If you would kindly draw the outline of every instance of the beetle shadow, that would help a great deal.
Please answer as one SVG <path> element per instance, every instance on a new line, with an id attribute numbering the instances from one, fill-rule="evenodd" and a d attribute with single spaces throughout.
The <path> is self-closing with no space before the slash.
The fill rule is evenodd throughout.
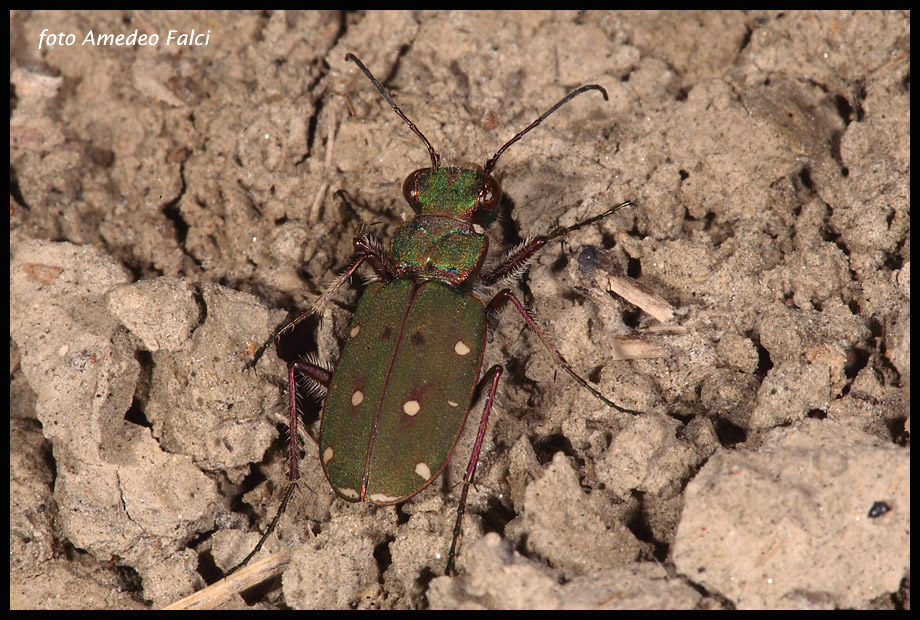
<path id="1" fill-rule="evenodd" d="M 515 246 L 523 241 L 516 221 L 513 217 L 515 206 L 514 201 L 506 195 L 501 200 L 499 215 L 495 223 L 501 231 L 498 235 L 494 235 L 495 240 L 506 246 Z"/>

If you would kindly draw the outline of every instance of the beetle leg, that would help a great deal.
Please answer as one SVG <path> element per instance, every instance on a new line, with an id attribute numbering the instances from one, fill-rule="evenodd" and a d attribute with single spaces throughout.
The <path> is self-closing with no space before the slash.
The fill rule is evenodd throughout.
<path id="1" fill-rule="evenodd" d="M 445 574 L 449 576 L 452 571 L 456 554 L 456 546 L 462 531 L 461 526 L 469 489 L 474 476 L 486 430 L 489 417 L 503 368 L 500 364 L 491 367 L 483 377 L 476 390 L 479 394 L 490 381 L 491 385 L 486 403 L 484 407 L 476 440 L 464 478 L 464 483 L 457 511 L 457 516 L 452 536 L 452 541 L 449 553 Z"/>
<path id="2" fill-rule="evenodd" d="M 372 235 L 366 235 L 353 241 L 359 253 L 364 255 L 377 276 L 381 281 L 388 282 L 398 277 L 398 271 L 394 261 L 389 252 L 378 238 Z"/>
<path id="3" fill-rule="evenodd" d="M 631 206 L 636 206 L 631 202 L 627 201 L 602 213 L 567 227 L 557 227 L 546 235 L 542 235 L 526 240 L 516 248 L 509 252 L 500 265 L 484 275 L 483 280 L 488 284 L 494 284 L 502 280 L 516 278 L 524 271 L 535 253 L 545 246 L 548 241 L 564 236 L 576 230 L 592 224 L 613 214 L 621 209 Z"/>
<path id="4" fill-rule="evenodd" d="M 389 281 L 398 276 L 392 258 L 386 249 L 377 238 L 371 235 L 355 239 L 354 243 L 357 249 L 357 257 L 346 271 L 324 291 L 316 301 L 306 310 L 277 328 L 267 341 L 260 347 L 246 367 L 253 368 L 268 348 L 284 333 L 315 313 L 319 313 L 337 289 L 355 273 L 362 263 L 367 261 L 379 278 L 384 281 Z"/>
<path id="5" fill-rule="evenodd" d="M 538 337 L 551 356 L 554 362 L 564 370 L 583 387 L 589 391 L 596 397 L 607 405 L 620 411 L 633 414 L 640 414 L 638 412 L 623 408 L 608 399 L 596 389 L 590 385 L 586 379 L 578 375 L 557 349 L 550 341 L 538 324 L 536 320 L 516 297 L 510 289 L 503 289 L 489 302 L 488 309 L 490 314 L 497 313 L 507 302 L 511 302 Z"/>
<path id="6" fill-rule="evenodd" d="M 240 562 L 235 566 L 225 573 L 225 577 L 230 575 L 246 565 L 261 549 L 268 538 L 277 526 L 297 486 L 296 481 L 291 481 L 288 485 L 279 507 L 278 511 L 267 529 L 251 552 Z"/>
<path id="7" fill-rule="evenodd" d="M 323 367 L 306 361 L 298 361 L 290 364 L 288 375 L 289 409 L 289 459 L 290 463 L 289 470 L 289 479 L 293 482 L 299 478 L 298 461 L 299 463 L 298 428 L 299 420 L 297 398 L 298 392 L 297 373 L 303 374 L 309 379 L 328 389 L 332 375 L 330 371 Z"/>
<path id="8" fill-rule="evenodd" d="M 299 372 L 327 389 L 331 381 L 331 372 L 321 366 L 305 361 L 299 361 L 291 364 L 288 371 L 289 407 L 289 430 L 290 434 L 289 447 L 289 482 L 277 513 L 253 550 L 239 563 L 225 574 L 229 575 L 248 563 L 262 547 L 268 538 L 277 526 L 295 490 L 299 476 L 298 424 L 297 385 L 296 374 Z"/>

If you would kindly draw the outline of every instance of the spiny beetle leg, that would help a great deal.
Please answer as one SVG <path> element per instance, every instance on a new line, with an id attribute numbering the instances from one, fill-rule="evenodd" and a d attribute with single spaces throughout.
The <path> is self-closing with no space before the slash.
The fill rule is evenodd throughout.
<path id="1" fill-rule="evenodd" d="M 304 361 L 297 361 L 290 365 L 288 375 L 289 407 L 289 479 L 293 482 L 299 478 L 299 448 L 297 439 L 298 435 L 297 431 L 299 422 L 297 398 L 298 394 L 298 387 L 296 375 L 300 373 L 328 389 L 331 379 L 331 372 L 323 367 Z"/>
<path id="2" fill-rule="evenodd" d="M 354 239 L 354 244 L 365 257 L 379 279 L 385 282 L 388 282 L 396 278 L 398 274 L 397 269 L 392 257 L 377 237 L 369 235 Z"/>
<path id="3" fill-rule="evenodd" d="M 525 242 L 515 250 L 496 268 L 483 276 L 484 281 L 489 284 L 493 284 L 503 279 L 520 273 L 527 265 L 532 256 L 549 241 L 563 236 L 601 220 L 624 208 L 636 205 L 629 201 L 623 203 L 604 212 L 567 227 L 557 227 L 545 235 L 541 235 Z"/>
<path id="4" fill-rule="evenodd" d="M 481 393 L 485 386 L 492 382 L 482 416 L 476 440 L 464 478 L 464 482 L 458 507 L 456 520 L 452 536 L 452 540 L 445 573 L 448 577 L 452 573 L 456 552 L 457 544 L 462 532 L 462 522 L 469 489 L 474 476 L 486 430 L 489 417 L 503 368 L 500 364 L 491 367 L 483 377 L 476 389 L 477 393 Z"/>
<path id="5" fill-rule="evenodd" d="M 396 270 L 392 258 L 378 239 L 370 234 L 354 240 L 354 244 L 357 250 L 357 257 L 346 271 L 305 311 L 278 327 L 271 336 L 257 351 L 246 367 L 253 368 L 265 352 L 281 335 L 321 309 L 339 287 L 353 275 L 363 262 L 367 261 L 380 279 L 384 281 L 390 281 L 396 277 Z"/>
<path id="6" fill-rule="evenodd" d="M 290 364 L 288 375 L 289 405 L 289 482 L 278 511 L 255 547 L 243 560 L 225 574 L 228 576 L 248 563 L 259 551 L 277 526 L 295 490 L 299 476 L 299 453 L 297 440 L 299 423 L 297 401 L 298 386 L 296 376 L 299 373 L 327 388 L 331 381 L 331 372 L 323 367 L 303 360 Z"/>
<path id="7" fill-rule="evenodd" d="M 276 329 L 268 339 L 258 349 L 251 360 L 246 365 L 246 369 L 254 368 L 267 349 L 278 340 L 283 333 L 291 329 L 314 313 L 315 311 L 313 306 L 290 320 L 284 323 Z"/>
<path id="8" fill-rule="evenodd" d="M 503 289 L 489 302 L 488 309 L 489 313 L 498 313 L 506 303 L 511 302 L 538 337 L 551 356 L 554 362 L 564 370 L 582 386 L 589 391 L 597 398 L 607 405 L 620 411 L 637 415 L 640 413 L 619 406 L 608 399 L 596 389 L 590 385 L 586 379 L 578 375 L 553 344 L 548 339 L 532 315 L 514 295 L 510 289 Z"/>
<path id="9" fill-rule="evenodd" d="M 574 231 L 590 225 L 611 215 L 624 208 L 636 205 L 630 201 L 626 201 L 597 215 L 567 227 L 558 227 L 552 230 L 546 237 L 547 240 L 558 238 Z"/>

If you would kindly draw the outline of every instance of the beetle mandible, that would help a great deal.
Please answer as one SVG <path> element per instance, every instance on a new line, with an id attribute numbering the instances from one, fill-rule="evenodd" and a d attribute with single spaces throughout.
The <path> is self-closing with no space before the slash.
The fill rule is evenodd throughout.
<path id="1" fill-rule="evenodd" d="M 354 239 L 356 259 L 307 310 L 281 326 L 255 353 L 250 368 L 283 333 L 322 308 L 336 290 L 365 263 L 373 270 L 376 279 L 363 292 L 349 326 L 348 336 L 333 372 L 311 361 L 295 361 L 288 370 L 290 442 L 289 484 L 277 514 L 254 550 L 235 569 L 255 555 L 277 524 L 298 480 L 298 376 L 307 378 L 326 390 L 318 444 L 323 471 L 336 494 L 347 501 L 389 505 L 404 502 L 432 483 L 447 465 L 475 400 L 487 393 L 475 443 L 465 474 L 445 574 L 452 574 L 466 503 L 503 367 L 495 364 L 480 377 L 489 318 L 511 303 L 560 367 L 606 405 L 624 411 L 576 373 L 510 289 L 504 287 L 487 302 L 473 288 L 475 282 L 491 287 L 519 276 L 535 253 L 549 241 L 601 220 L 634 203 L 626 202 L 588 219 L 524 241 L 491 270 L 482 272 L 489 245 L 484 230 L 497 219 L 503 194 L 500 185 L 491 173 L 503 152 L 573 98 L 592 89 L 607 98 L 604 88 L 593 83 L 574 90 L 507 142 L 483 165 L 441 166 L 439 154 L 355 54 L 344 56 L 356 64 L 394 111 L 425 144 L 432 166 L 413 171 L 403 183 L 403 194 L 416 216 L 397 230 L 389 251 L 373 234 Z"/>

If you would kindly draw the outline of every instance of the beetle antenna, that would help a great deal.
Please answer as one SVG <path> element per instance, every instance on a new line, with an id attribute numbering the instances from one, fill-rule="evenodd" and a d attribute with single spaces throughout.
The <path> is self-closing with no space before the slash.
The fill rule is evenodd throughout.
<path id="1" fill-rule="evenodd" d="M 580 94 L 589 90 L 597 90 L 601 92 L 605 101 L 608 101 L 608 94 L 604 88 L 595 84 L 589 84 L 581 87 L 570 93 L 558 102 L 542 115 L 538 118 L 522 131 L 518 133 L 501 147 L 485 164 L 484 169 L 487 174 L 491 173 L 498 159 L 508 147 L 515 143 L 561 107 Z"/>
<path id="2" fill-rule="evenodd" d="M 439 168 L 440 157 L 428 140 L 417 127 L 401 110 L 384 89 L 380 83 L 360 60 L 353 53 L 347 53 L 344 59 L 353 61 L 372 83 L 381 95 L 397 114 L 424 143 L 427 147 L 433 168 Z M 564 102 L 560 102 L 557 107 Z"/>

